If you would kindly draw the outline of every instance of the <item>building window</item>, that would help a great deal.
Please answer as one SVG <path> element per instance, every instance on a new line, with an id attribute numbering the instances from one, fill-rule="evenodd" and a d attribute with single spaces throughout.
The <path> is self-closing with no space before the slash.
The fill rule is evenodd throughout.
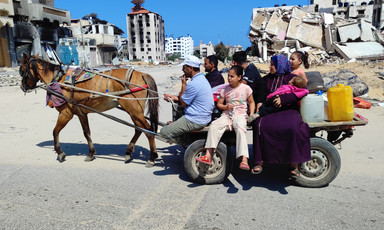
<path id="1" fill-rule="evenodd" d="M 141 48 L 141 51 L 144 51 L 144 48 Z"/>
<path id="2" fill-rule="evenodd" d="M 151 43 L 151 40 L 147 40 L 147 43 Z"/>
<path id="3" fill-rule="evenodd" d="M 151 51 L 151 48 L 148 48 L 148 51 Z"/>
<path id="4" fill-rule="evenodd" d="M 150 23 L 146 23 L 146 26 L 149 27 L 150 27 Z"/>
<path id="5" fill-rule="evenodd" d="M 332 0 L 332 5 L 336 5 L 337 3 L 337 1 L 336 0 Z"/>

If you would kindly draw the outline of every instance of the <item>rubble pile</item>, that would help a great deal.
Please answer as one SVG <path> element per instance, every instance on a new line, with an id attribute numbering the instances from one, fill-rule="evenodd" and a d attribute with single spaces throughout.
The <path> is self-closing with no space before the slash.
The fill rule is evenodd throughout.
<path id="1" fill-rule="evenodd" d="M 342 64 L 348 61 L 355 60 L 373 60 L 384 59 L 384 40 L 382 36 L 370 23 L 361 18 L 357 19 L 347 19 L 336 17 L 329 13 L 322 13 L 306 11 L 298 6 L 293 7 L 261 8 L 254 12 L 253 19 L 250 25 L 251 29 L 249 35 L 257 56 L 261 57 L 259 61 L 261 62 L 269 60 L 269 57 L 276 54 L 284 54 L 288 56 L 294 51 L 299 50 L 308 52 L 310 64 L 313 65 L 331 63 Z"/>
<path id="2" fill-rule="evenodd" d="M 7 70 L 4 70 L 0 71 L 0 87 L 11 86 L 18 86 L 21 84 L 22 78 L 17 71 L 11 71 L 13 70 L 5 71 Z"/>

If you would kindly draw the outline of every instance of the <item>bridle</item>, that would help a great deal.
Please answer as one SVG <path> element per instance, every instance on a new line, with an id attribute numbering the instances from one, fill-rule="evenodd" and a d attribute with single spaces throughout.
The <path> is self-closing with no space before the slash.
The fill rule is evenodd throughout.
<path id="1" fill-rule="evenodd" d="M 22 90 L 25 92 L 32 89 L 36 88 L 37 82 L 40 80 L 37 78 L 32 74 L 30 66 L 32 61 L 36 59 L 30 58 L 25 66 L 25 71 L 22 66 L 20 66 L 19 71 L 19 73 L 22 78 Z M 33 83 L 33 86 L 31 88 L 28 84 L 28 80 Z"/>
<path id="2" fill-rule="evenodd" d="M 32 57 L 31 57 L 25 66 L 25 71 L 20 65 L 19 72 L 19 73 L 22 78 L 22 85 L 21 87 L 24 92 L 26 92 L 29 90 L 35 89 L 37 84 L 40 80 L 40 78 L 38 78 L 39 73 L 37 72 L 36 68 L 38 68 L 37 64 L 40 60 Z M 61 64 L 60 67 L 58 71 L 54 71 L 54 76 L 52 80 L 53 82 L 56 79 L 61 71 Z M 32 82 L 32 86 L 28 85 L 28 82 Z M 31 63 L 35 67 L 31 68 Z"/>

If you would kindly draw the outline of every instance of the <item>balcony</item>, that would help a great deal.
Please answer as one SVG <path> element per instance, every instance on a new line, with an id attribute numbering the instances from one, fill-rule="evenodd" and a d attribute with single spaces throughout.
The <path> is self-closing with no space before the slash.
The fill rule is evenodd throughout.
<path id="1" fill-rule="evenodd" d="M 54 22 L 56 21 L 60 23 L 61 24 L 65 22 L 67 25 L 71 25 L 70 12 L 68 11 L 56 8 L 41 4 L 28 3 L 27 1 L 22 1 L 20 5 L 21 7 L 18 11 L 19 14 L 29 17 L 29 21 L 40 21 L 47 20 L 47 18 L 50 22 Z"/>
<path id="2" fill-rule="evenodd" d="M 96 45 L 99 46 L 114 46 L 114 35 L 102 34 L 84 34 L 84 36 L 85 38 L 94 39 L 96 40 Z"/>

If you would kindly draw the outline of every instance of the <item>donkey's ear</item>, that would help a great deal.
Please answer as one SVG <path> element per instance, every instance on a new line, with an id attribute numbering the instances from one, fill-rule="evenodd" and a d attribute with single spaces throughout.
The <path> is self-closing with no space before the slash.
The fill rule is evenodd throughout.
<path id="1" fill-rule="evenodd" d="M 25 53 L 23 53 L 23 59 L 27 59 L 26 60 L 28 59 L 28 55 Z"/>
<path id="2" fill-rule="evenodd" d="M 37 59 L 39 58 L 39 53 L 37 53 L 34 58 Z"/>

